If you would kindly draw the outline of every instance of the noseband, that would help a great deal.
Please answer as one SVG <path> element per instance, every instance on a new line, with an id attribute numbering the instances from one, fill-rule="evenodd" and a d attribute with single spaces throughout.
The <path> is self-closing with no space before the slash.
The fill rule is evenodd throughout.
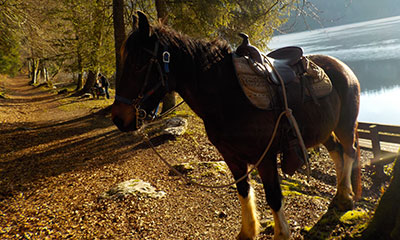
<path id="1" fill-rule="evenodd" d="M 139 93 L 137 98 L 131 99 L 117 95 L 115 95 L 115 101 L 117 101 L 131 106 L 134 108 L 136 117 L 136 128 L 138 129 L 141 122 L 146 118 L 147 114 L 145 110 L 140 107 L 142 103 L 150 97 L 157 90 L 162 86 L 168 91 L 167 74 L 169 71 L 170 53 L 166 50 L 162 53 L 162 58 L 164 66 L 164 71 L 163 73 L 161 65 L 157 57 L 159 47 L 159 43 L 157 40 L 153 51 L 147 49 L 143 49 L 152 56 L 149 61 L 145 66 L 147 66 L 147 71 L 145 77 L 144 83 Z M 157 83 L 154 87 L 149 90 L 145 92 L 149 79 L 151 71 L 154 65 L 156 66 L 161 81 Z"/>

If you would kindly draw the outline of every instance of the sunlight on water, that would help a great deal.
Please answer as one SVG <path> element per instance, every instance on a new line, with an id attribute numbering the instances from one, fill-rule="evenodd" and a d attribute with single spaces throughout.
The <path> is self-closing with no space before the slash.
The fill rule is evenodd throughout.
<path id="1" fill-rule="evenodd" d="M 361 121 L 382 123 L 400 125 L 400 78 L 400 16 L 387 18 L 333 27 L 303 32 L 282 35 L 274 37 L 269 44 L 269 48 L 274 49 L 286 46 L 301 46 L 306 54 L 324 54 L 333 56 L 345 62 L 354 72 L 360 81 L 362 93 L 359 120 Z"/>
<path id="2" fill-rule="evenodd" d="M 361 110 L 359 116 L 359 121 L 368 122 L 374 122 L 378 123 L 389 124 L 400 125 L 400 87 L 396 87 L 391 89 L 385 89 L 375 92 L 366 92 L 361 95 Z"/>
<path id="3" fill-rule="evenodd" d="M 276 36 L 270 41 L 269 48 L 274 49 L 284 46 L 294 45 L 301 46 L 304 50 L 306 54 L 325 54 L 333 56 L 345 61 L 375 60 L 400 59 L 400 16 L 394 17 L 358 23 L 350 24 L 303 32 Z"/>

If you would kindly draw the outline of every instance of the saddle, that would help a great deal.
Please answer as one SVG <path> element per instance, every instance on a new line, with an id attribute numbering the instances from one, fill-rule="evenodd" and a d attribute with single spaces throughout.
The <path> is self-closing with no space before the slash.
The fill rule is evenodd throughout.
<path id="1" fill-rule="evenodd" d="M 295 105 L 302 104 L 306 101 L 312 100 L 318 106 L 318 98 L 329 95 L 332 90 L 332 83 L 322 68 L 303 55 L 303 50 L 299 47 L 293 46 L 281 48 L 264 55 L 255 47 L 250 44 L 247 34 L 242 33 L 238 35 L 244 39 L 233 56 L 233 60 L 238 78 L 243 91 L 253 105 L 264 110 L 270 110 L 279 107 L 276 103 L 279 96 L 279 90 L 282 86 L 280 80 L 282 80 L 288 94 L 288 102 L 292 104 L 291 108 Z"/>
<path id="2" fill-rule="evenodd" d="M 241 45 L 239 45 L 235 52 L 237 56 L 242 57 L 247 57 L 260 65 L 255 67 L 261 71 L 267 71 L 270 78 L 271 82 L 277 85 L 281 85 L 280 84 L 279 76 L 275 72 L 276 70 L 286 85 L 297 78 L 297 76 L 305 72 L 305 67 L 303 62 L 300 62 L 303 56 L 303 50 L 299 47 L 293 46 L 281 48 L 271 52 L 264 57 L 256 47 L 250 44 L 247 34 L 239 33 L 239 36 L 243 39 Z"/>
<path id="3" fill-rule="evenodd" d="M 261 54 L 259 50 L 250 44 L 246 34 L 238 34 L 244 40 L 235 53 L 233 59 L 237 77 L 244 93 L 253 105 L 263 110 L 282 109 L 282 80 L 287 93 L 288 106 L 292 109 L 298 109 L 302 110 L 304 102 L 311 100 L 319 106 L 318 99 L 330 94 L 332 90 L 332 83 L 322 68 L 303 55 L 303 50 L 299 47 L 294 46 L 281 48 L 271 52 L 265 56 Z M 282 127 L 282 151 L 283 157 L 281 161 L 281 168 L 284 173 L 291 175 L 306 162 L 298 142 L 298 137 L 293 129 L 292 123 L 289 120 L 285 127 Z"/>
<path id="4" fill-rule="evenodd" d="M 261 64 L 263 64 L 263 59 L 261 54 L 259 50 L 254 46 L 250 44 L 248 35 L 244 33 L 239 33 L 239 35 L 242 39 L 242 41 L 241 45 L 238 46 L 235 52 L 238 56 L 247 56 L 257 62 Z"/>

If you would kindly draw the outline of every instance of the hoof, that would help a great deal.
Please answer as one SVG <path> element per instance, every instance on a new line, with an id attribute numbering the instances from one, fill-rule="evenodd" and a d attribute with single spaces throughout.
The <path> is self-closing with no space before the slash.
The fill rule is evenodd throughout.
<path id="1" fill-rule="evenodd" d="M 354 202 L 352 198 L 347 198 L 341 197 L 337 195 L 336 195 L 332 201 L 329 207 L 332 208 L 338 209 L 340 211 L 346 211 L 354 209 Z"/>

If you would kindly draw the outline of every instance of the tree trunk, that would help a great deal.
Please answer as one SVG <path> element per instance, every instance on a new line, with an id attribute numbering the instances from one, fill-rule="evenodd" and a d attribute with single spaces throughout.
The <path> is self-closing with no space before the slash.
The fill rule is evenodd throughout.
<path id="1" fill-rule="evenodd" d="M 94 85 L 96 81 L 96 73 L 94 71 L 90 70 L 89 70 L 85 85 L 84 86 L 81 92 L 82 93 L 86 93 L 90 92 L 91 89 Z"/>
<path id="2" fill-rule="evenodd" d="M 168 22 L 166 21 L 167 15 L 167 5 L 165 0 L 155 0 L 155 2 L 157 13 L 157 18 L 162 20 L 165 25 Z M 167 111 L 176 105 L 176 95 L 173 91 L 172 93 L 167 93 L 163 100 L 162 114 L 163 113 Z"/>
<path id="3" fill-rule="evenodd" d="M 84 85 L 83 71 L 82 58 L 81 52 L 80 50 L 80 46 L 78 46 L 77 55 L 77 60 L 79 72 L 78 74 L 77 85 L 76 90 L 78 91 L 82 89 Z"/>
<path id="4" fill-rule="evenodd" d="M 115 43 L 116 65 L 116 84 L 118 83 L 120 78 L 122 74 L 121 63 L 122 56 L 121 55 L 121 48 L 126 37 L 125 31 L 124 16 L 124 1 L 122 0 L 113 0 L 113 12 L 114 34 Z"/>
<path id="5" fill-rule="evenodd" d="M 30 58 L 28 61 L 28 79 L 31 79 L 32 71 L 32 61 Z"/>
<path id="6" fill-rule="evenodd" d="M 162 113 L 166 112 L 167 111 L 176 105 L 176 99 L 175 92 L 170 92 L 172 93 L 167 93 L 164 98 L 162 102 L 163 102 L 162 109 Z"/>
<path id="7" fill-rule="evenodd" d="M 390 185 L 386 191 L 383 195 L 375 212 L 375 214 L 372 220 L 364 231 L 360 239 L 367 240 L 381 240 L 400 239 L 400 190 L 400 163 L 399 158 L 400 150 L 399 150 L 393 172 L 393 177 Z"/>
<path id="8" fill-rule="evenodd" d="M 165 0 L 155 0 L 155 4 L 157 12 L 157 18 L 160 19 L 165 20 L 165 19 L 167 16 L 167 6 Z"/>
<path id="9" fill-rule="evenodd" d="M 78 74 L 77 81 L 77 85 L 76 90 L 80 90 L 82 89 L 84 85 L 83 70 L 79 70 L 81 71 Z"/>
<path id="10" fill-rule="evenodd" d="M 32 67 L 31 80 L 30 84 L 32 85 L 36 85 L 37 84 L 37 80 L 39 69 L 39 63 L 40 63 L 39 59 L 36 59 L 32 58 Z"/>

